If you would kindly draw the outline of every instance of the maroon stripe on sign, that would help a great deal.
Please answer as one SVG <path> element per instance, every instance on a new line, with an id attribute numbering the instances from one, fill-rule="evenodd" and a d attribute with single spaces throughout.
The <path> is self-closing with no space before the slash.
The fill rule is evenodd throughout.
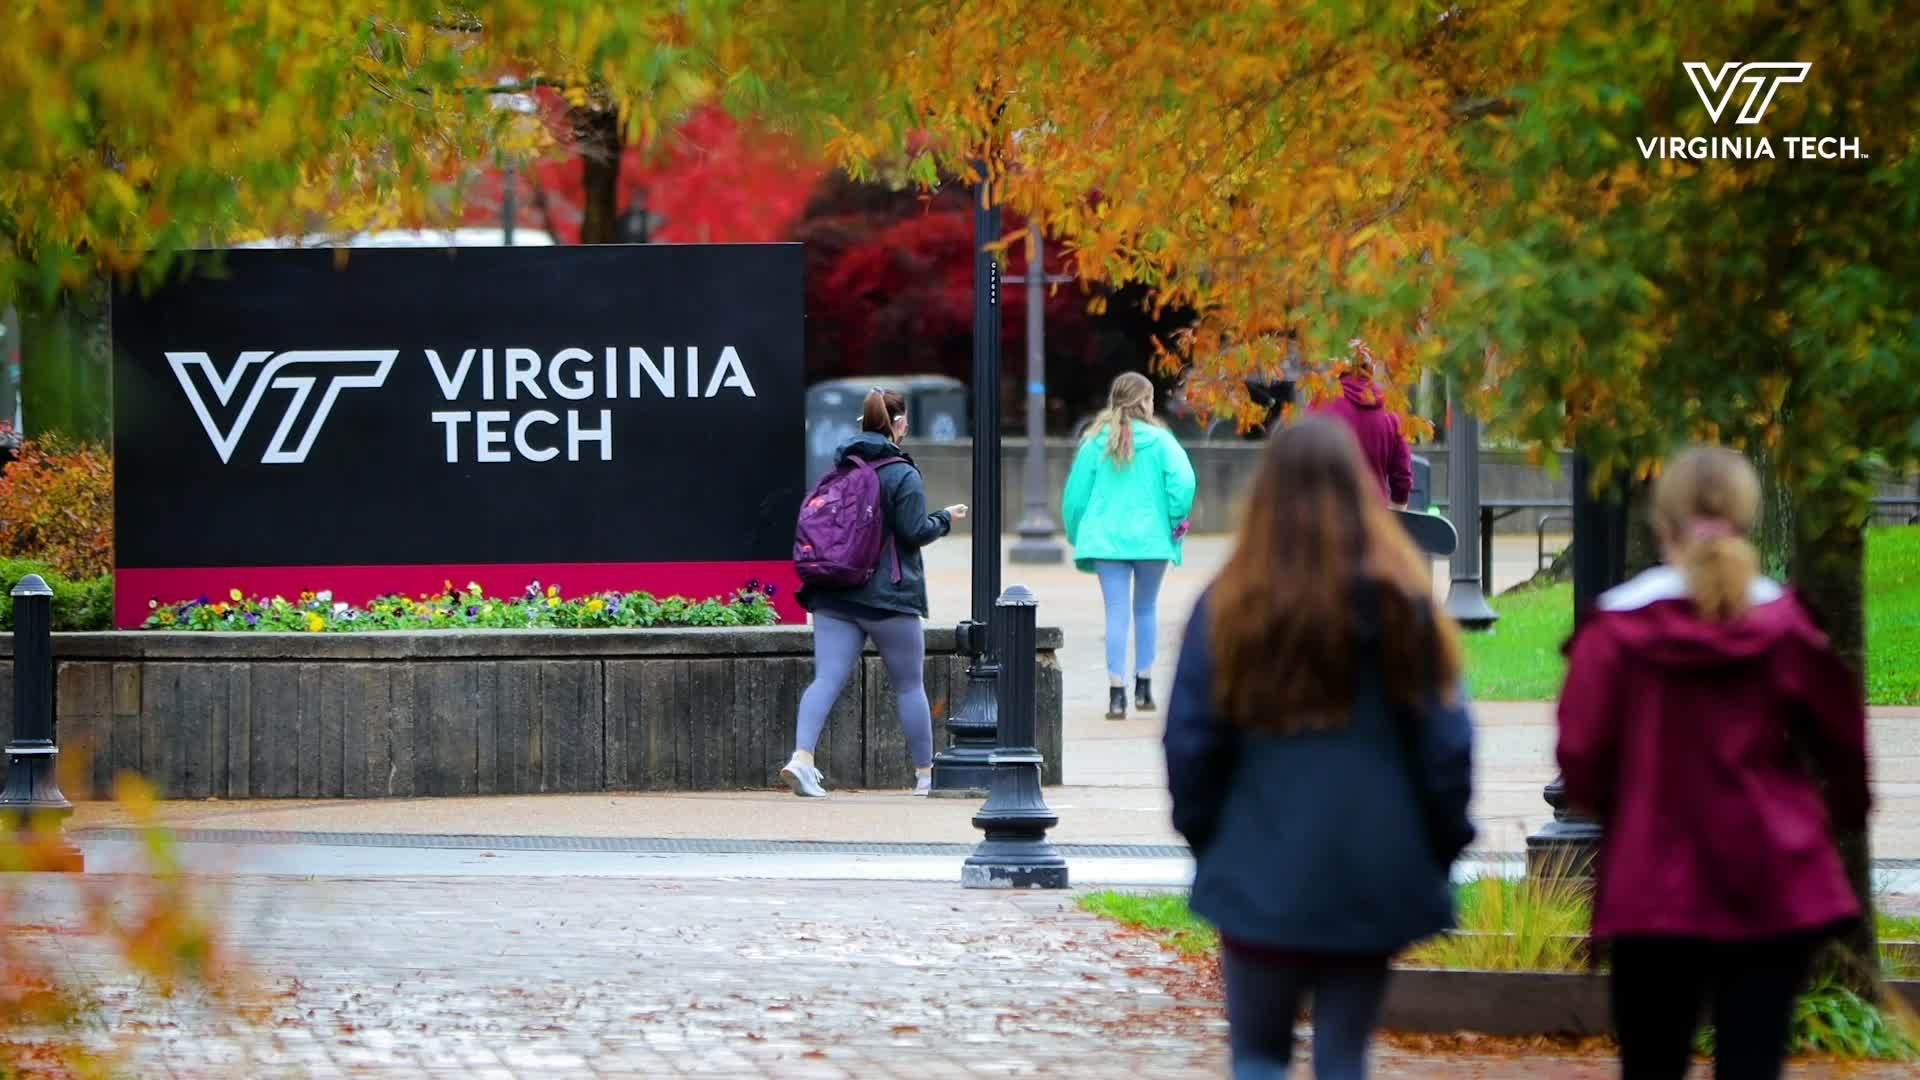
<path id="1" fill-rule="evenodd" d="M 122 629 L 138 629 L 148 619 L 151 603 L 168 604 L 206 597 L 210 601 L 226 600 L 235 588 L 245 596 L 294 598 L 304 591 L 331 591 L 336 601 L 361 605 L 382 595 L 438 594 L 450 580 L 456 589 L 478 582 L 489 596 L 508 597 L 520 594 L 533 582 L 559 587 L 564 596 L 576 597 L 594 593 L 645 591 L 660 597 L 679 595 L 696 601 L 731 594 L 751 581 L 775 586 L 774 604 L 782 622 L 803 623 L 806 615 L 793 598 L 799 584 L 790 559 L 764 561 L 645 563 L 482 564 L 426 564 L 418 565 L 197 568 L 117 568 L 115 574 L 115 625 Z"/>

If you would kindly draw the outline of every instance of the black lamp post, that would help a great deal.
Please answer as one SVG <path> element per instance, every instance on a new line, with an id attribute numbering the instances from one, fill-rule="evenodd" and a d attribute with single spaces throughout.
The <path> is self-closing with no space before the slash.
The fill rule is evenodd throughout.
<path id="1" fill-rule="evenodd" d="M 1011 585 L 997 601 L 996 650 L 1002 665 L 998 676 L 999 720 L 997 747 L 991 755 L 992 777 L 989 797 L 972 821 L 986 836 L 962 866 L 962 885 L 968 888 L 1067 888 L 1070 882 L 1066 861 L 1045 837 L 1048 830 L 1058 825 L 1058 816 L 1045 804 L 1042 788 L 1043 757 L 1035 746 L 1035 718 L 1037 598 L 1026 586 Z"/>
<path id="2" fill-rule="evenodd" d="M 12 589 L 15 622 L 13 668 L 15 698 L 13 738 L 6 748 L 5 790 L 0 790 L 0 819 L 10 831 L 25 835 L 29 828 L 50 819 L 57 824 L 53 836 L 35 837 L 30 848 L 34 869 L 82 870 L 81 852 L 58 833 L 58 826 L 74 809 L 58 787 L 56 771 L 57 749 L 54 726 L 54 678 L 51 636 L 51 589 L 39 575 L 24 576 Z"/>
<path id="3" fill-rule="evenodd" d="M 1444 609 L 1466 630 L 1484 630 L 1492 627 L 1499 617 L 1487 601 L 1482 579 L 1491 576 L 1491 567 L 1481 565 L 1479 466 L 1479 424 L 1449 380 L 1447 436 L 1449 489 L 1448 515 L 1459 538 L 1450 560 L 1450 586 Z"/>
<path id="4" fill-rule="evenodd" d="M 1000 425 L 999 381 L 1001 361 L 1000 267 L 989 245 L 1000 239 L 1001 213 L 992 196 L 987 161 L 976 162 L 981 180 L 976 192 L 974 212 L 974 340 L 972 385 L 972 480 L 971 484 L 972 552 L 971 618 L 957 628 L 959 643 L 969 659 L 967 685 L 961 702 L 946 719 L 953 745 L 934 756 L 932 794 L 949 797 L 980 797 L 989 785 L 998 723 L 996 694 L 997 662 L 990 628 L 1001 578 Z"/>
<path id="5" fill-rule="evenodd" d="M 1585 455 L 1575 453 L 1571 470 L 1573 521 L 1572 562 L 1576 627 L 1589 616 L 1601 593 L 1624 580 L 1627 539 L 1627 517 L 1624 493 L 1617 486 L 1596 497 L 1592 491 L 1590 465 Z M 1542 792 L 1554 818 L 1527 839 L 1528 876 L 1589 877 L 1602 832 L 1600 824 L 1573 814 L 1566 799 L 1563 778 L 1557 775 Z"/>

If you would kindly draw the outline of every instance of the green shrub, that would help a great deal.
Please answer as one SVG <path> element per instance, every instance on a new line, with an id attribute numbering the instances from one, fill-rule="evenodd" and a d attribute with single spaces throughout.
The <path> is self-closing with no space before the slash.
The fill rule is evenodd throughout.
<path id="1" fill-rule="evenodd" d="M 1802 994 L 1795 1004 L 1791 1050 L 1796 1055 L 1823 1055 L 1862 1060 L 1912 1061 L 1920 1057 L 1920 1044 L 1910 1018 L 1877 1007 L 1853 991 L 1830 980 L 1821 980 Z M 1703 1054 L 1712 1054 L 1716 1039 L 1715 1029 L 1710 1025 L 1702 1027 L 1696 1036 L 1696 1049 Z"/>
<path id="2" fill-rule="evenodd" d="M 10 633 L 13 628 L 13 605 L 11 590 L 18 581 L 29 574 L 39 574 L 53 591 L 52 614 L 53 630 L 65 632 L 108 630 L 112 628 L 113 593 L 111 575 L 104 575 L 72 582 L 42 562 L 26 559 L 0 559 L 0 632 Z"/>
<path id="3" fill-rule="evenodd" d="M 1572 877 L 1529 877 L 1517 880 L 1486 876 L 1458 886 L 1456 932 L 1431 939 L 1409 950 L 1404 961 L 1413 966 L 1460 970 L 1570 972 L 1586 968 L 1584 944 L 1590 921 L 1590 892 L 1587 886 Z"/>
<path id="4" fill-rule="evenodd" d="M 0 475 L 0 558 L 34 558 L 69 578 L 83 580 L 110 573 L 112 553 L 112 469 L 110 456 L 104 449 L 86 444 L 71 444 L 58 437 L 33 438 L 21 446 L 16 459 Z"/>

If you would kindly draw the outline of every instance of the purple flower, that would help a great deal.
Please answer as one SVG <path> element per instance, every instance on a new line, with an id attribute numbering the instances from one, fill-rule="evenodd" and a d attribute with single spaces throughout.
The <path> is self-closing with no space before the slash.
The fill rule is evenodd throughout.
<path id="1" fill-rule="evenodd" d="M 764 589 L 765 595 L 770 598 L 777 594 L 777 586 L 772 583 L 768 583 Z"/>
<path id="2" fill-rule="evenodd" d="M 476 616 L 479 608 L 470 605 L 465 609 L 467 618 L 472 618 Z"/>
<path id="3" fill-rule="evenodd" d="M 759 590 L 761 586 L 760 582 L 756 579 L 750 578 L 745 585 L 745 589 L 750 592 Z"/>

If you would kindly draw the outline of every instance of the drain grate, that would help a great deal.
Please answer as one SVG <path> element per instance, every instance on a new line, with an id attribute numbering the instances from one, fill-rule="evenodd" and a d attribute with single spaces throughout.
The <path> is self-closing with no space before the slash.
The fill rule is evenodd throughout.
<path id="1" fill-rule="evenodd" d="M 647 854 L 798 854 L 908 856 L 968 856 L 974 849 L 972 844 L 641 837 L 593 837 L 514 835 L 430 834 L 371 832 L 320 832 L 261 830 L 182 829 L 169 831 L 175 842 L 203 844 L 270 844 L 422 849 L 480 849 L 506 851 Z M 1166 844 L 1062 844 L 1055 847 L 1066 857 L 1160 859 L 1189 857 L 1187 846 Z M 74 830 L 76 839 L 114 842 L 138 840 L 143 834 L 137 830 L 114 828 Z"/>
<path id="2" fill-rule="evenodd" d="M 178 843 L 237 845 L 272 844 L 379 848 L 678 855 L 774 855 L 967 856 L 975 850 L 973 844 L 944 842 L 871 842 L 651 837 L 604 837 L 257 830 L 182 829 L 169 832 Z M 1184 844 L 1156 844 L 1068 843 L 1055 846 L 1065 858 L 1189 859 L 1190 851 Z M 126 842 L 139 841 L 145 834 L 133 829 L 102 827 L 73 830 L 70 834 L 81 841 Z M 1491 866 L 1524 863 L 1525 855 L 1517 852 L 1468 851 L 1462 860 Z M 1899 872 L 1920 870 L 1920 859 L 1876 859 L 1875 870 Z"/>

